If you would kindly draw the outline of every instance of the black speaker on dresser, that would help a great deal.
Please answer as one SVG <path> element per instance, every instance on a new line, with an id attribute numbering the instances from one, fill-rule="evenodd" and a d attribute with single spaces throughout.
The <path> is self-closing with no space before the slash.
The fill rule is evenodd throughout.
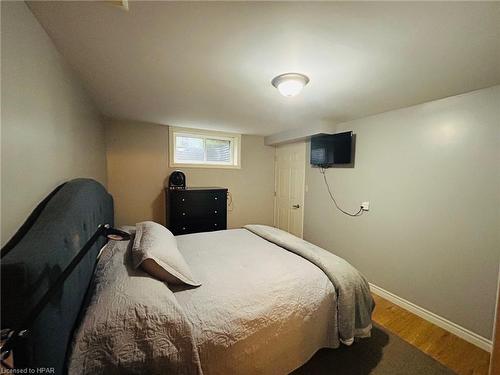
<path id="1" fill-rule="evenodd" d="M 165 189 L 166 199 L 166 227 L 175 235 L 228 229 L 227 228 L 227 188 L 213 187 L 187 187 L 183 189 Z"/>
<path id="2" fill-rule="evenodd" d="M 178 170 L 176 170 L 170 174 L 169 179 L 169 188 L 172 189 L 185 189 L 186 185 L 186 179 L 185 175 L 182 171 Z"/>

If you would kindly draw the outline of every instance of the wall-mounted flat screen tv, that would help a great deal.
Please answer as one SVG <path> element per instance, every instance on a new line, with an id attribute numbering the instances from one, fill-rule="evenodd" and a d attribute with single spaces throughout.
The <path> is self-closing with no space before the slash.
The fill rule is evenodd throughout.
<path id="1" fill-rule="evenodd" d="M 353 139 L 352 131 L 334 134 L 318 134 L 311 137 L 311 146 L 310 163 L 313 165 L 325 168 L 337 165 L 348 164 L 352 163 L 351 156 L 352 158 L 352 137 Z"/>

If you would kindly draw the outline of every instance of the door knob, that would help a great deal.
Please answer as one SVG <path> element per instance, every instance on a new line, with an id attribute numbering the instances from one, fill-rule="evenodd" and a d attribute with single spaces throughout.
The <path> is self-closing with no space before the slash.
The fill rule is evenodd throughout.
<path id="1" fill-rule="evenodd" d="M 295 209 L 301 208 L 300 207 L 300 205 L 298 204 L 296 204 L 291 207 Z"/>

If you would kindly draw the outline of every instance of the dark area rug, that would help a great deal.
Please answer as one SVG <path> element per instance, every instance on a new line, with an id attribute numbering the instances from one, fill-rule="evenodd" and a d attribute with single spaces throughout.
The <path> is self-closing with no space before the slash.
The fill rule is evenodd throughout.
<path id="1" fill-rule="evenodd" d="M 320 375 L 324 374 L 332 375 L 336 374 L 343 375 L 361 375 L 365 374 L 396 375 L 449 375 L 455 373 L 415 347 L 379 326 L 375 326 L 372 332 L 372 338 L 363 339 L 349 347 L 343 346 L 337 349 L 321 349 L 304 365 L 291 374 L 296 375 Z"/>

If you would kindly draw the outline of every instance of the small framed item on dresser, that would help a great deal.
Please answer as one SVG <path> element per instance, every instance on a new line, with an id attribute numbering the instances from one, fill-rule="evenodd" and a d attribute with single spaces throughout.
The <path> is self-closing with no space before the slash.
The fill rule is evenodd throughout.
<path id="1" fill-rule="evenodd" d="M 166 227 L 175 235 L 222 230 L 227 229 L 227 195 L 228 189 L 220 187 L 187 187 L 183 189 L 165 189 L 166 199 Z"/>

